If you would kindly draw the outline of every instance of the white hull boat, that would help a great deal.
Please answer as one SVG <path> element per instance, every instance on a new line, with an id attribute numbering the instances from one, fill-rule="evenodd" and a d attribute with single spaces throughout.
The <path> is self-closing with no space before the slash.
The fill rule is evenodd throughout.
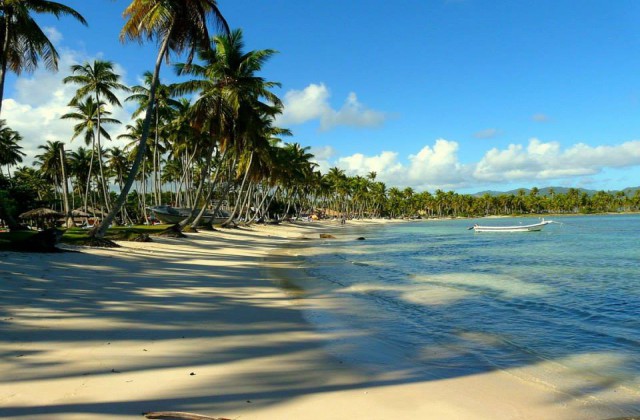
<path id="1" fill-rule="evenodd" d="M 176 208 L 165 205 L 161 206 L 149 207 L 157 219 L 166 224 L 174 224 L 179 223 L 190 215 L 192 210 L 189 208 Z M 221 210 L 215 215 L 207 209 L 200 221 L 201 224 L 211 223 L 216 224 L 222 223 L 227 220 L 229 214 Z"/>
<path id="2" fill-rule="evenodd" d="M 545 221 L 543 218 L 542 221 L 538 223 L 527 225 L 498 226 L 482 226 L 475 224 L 472 229 L 476 232 L 528 232 L 541 231 L 543 227 L 549 224 L 554 223 L 553 221 Z"/>

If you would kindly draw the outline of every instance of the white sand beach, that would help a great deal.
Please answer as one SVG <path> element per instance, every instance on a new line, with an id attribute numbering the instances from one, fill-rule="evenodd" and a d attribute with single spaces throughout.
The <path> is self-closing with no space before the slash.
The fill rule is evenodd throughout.
<path id="1" fill-rule="evenodd" d="M 416 381 L 408 371 L 378 376 L 365 373 L 327 353 L 323 344 L 330 338 L 315 330 L 302 318 L 300 303 L 290 298 L 270 275 L 273 265 L 290 277 L 297 276 L 296 261 L 275 257 L 278 248 L 300 236 L 316 237 L 319 231 L 333 232 L 340 228 L 336 222 L 257 227 L 192 234 L 186 239 L 155 238 L 151 243 L 122 242 L 118 249 L 82 249 L 78 252 L 51 254 L 0 253 L 0 355 L 0 419 L 142 419 L 142 412 L 174 410 L 242 420 L 301 419 L 597 419 L 615 416 L 538 385 L 522 381 L 502 370 L 444 380 Z"/>

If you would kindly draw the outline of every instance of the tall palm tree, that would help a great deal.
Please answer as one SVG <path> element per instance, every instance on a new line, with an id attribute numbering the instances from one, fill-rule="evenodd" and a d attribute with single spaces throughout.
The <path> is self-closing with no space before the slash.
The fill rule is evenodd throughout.
<path id="1" fill-rule="evenodd" d="M 89 97 L 93 97 L 96 104 L 102 104 L 102 98 L 112 106 L 122 107 L 122 105 L 114 92 L 120 90 L 129 91 L 128 87 L 120 83 L 120 75 L 116 74 L 113 69 L 113 63 L 109 61 L 100 60 L 96 60 L 92 63 L 85 62 L 83 65 L 75 65 L 71 66 L 72 75 L 64 78 L 62 82 L 79 85 L 75 95 L 68 105 L 76 105 L 83 99 Z M 103 165 L 101 139 L 102 114 L 101 111 L 102 107 L 96 107 L 96 133 L 95 137 L 97 146 L 99 167 L 102 181 L 102 185 L 103 191 L 106 191 L 105 179 Z M 105 206 L 110 209 L 109 200 L 105 198 Z"/>
<path id="2" fill-rule="evenodd" d="M 236 149 L 237 155 L 241 154 L 241 149 L 262 136 L 253 134 L 261 130 L 264 115 L 273 116 L 281 111 L 282 102 L 269 89 L 280 86 L 275 82 L 269 82 L 256 75 L 268 59 L 277 52 L 269 49 L 244 52 L 243 32 L 237 28 L 227 35 L 216 36 L 209 47 L 198 50 L 198 56 L 203 65 L 186 63 L 177 65 L 178 74 L 192 76 L 196 79 L 175 85 L 176 93 L 196 93 L 200 96 L 193 105 L 194 124 L 211 137 L 205 156 L 206 162 L 202 169 L 196 199 L 200 198 L 206 175 L 209 171 L 215 146 L 225 154 L 229 147 Z M 194 209 L 190 218 L 182 222 L 183 226 L 197 216 Z M 269 105 L 260 102 L 261 98 L 269 101 Z M 204 214 L 204 205 L 199 213 Z M 251 134 L 251 129 L 258 129 Z"/>
<path id="3" fill-rule="evenodd" d="M 44 176 L 53 181 L 54 187 L 61 186 L 61 193 L 63 200 L 63 209 L 67 218 L 66 222 L 67 226 L 72 226 L 73 222 L 71 218 L 70 208 L 68 198 L 68 190 L 67 173 L 66 169 L 67 165 L 67 155 L 64 148 L 64 143 L 59 141 L 52 141 L 48 140 L 45 145 L 40 145 L 38 148 L 44 151 L 40 154 L 35 156 L 37 165 L 40 165 L 40 170 Z"/>
<path id="4" fill-rule="evenodd" d="M 103 116 L 101 120 L 102 123 L 120 124 L 119 120 L 107 117 L 112 113 L 104 109 L 104 103 L 96 103 L 91 95 L 83 101 L 79 101 L 74 105 L 75 111 L 63 115 L 61 119 L 70 119 L 78 121 L 74 128 L 74 133 L 71 141 L 84 134 L 85 145 L 92 145 L 91 154 L 91 162 L 87 176 L 88 180 L 86 186 L 85 201 L 84 206 L 86 211 L 89 186 L 95 152 L 97 149 L 96 138 L 96 134 L 99 133 L 105 138 L 109 140 L 111 139 L 110 135 L 102 125 L 98 126 L 98 113 Z M 100 183 L 105 203 L 109 200 L 104 174 L 101 170 Z M 101 151 L 98 149 L 98 157 L 101 158 Z"/>
<path id="5" fill-rule="evenodd" d="M 106 231 L 125 202 L 129 191 L 135 179 L 144 155 L 155 99 L 155 94 L 159 78 L 162 61 L 169 58 L 169 51 L 179 54 L 188 50 L 188 64 L 192 61 L 196 51 L 199 47 L 206 47 L 209 42 L 208 22 L 213 21 L 228 34 L 228 24 L 220 12 L 216 0 L 133 0 L 124 12 L 124 16 L 128 19 L 121 32 L 121 40 L 141 41 L 154 39 L 158 40 L 160 45 L 155 64 L 147 108 L 145 113 L 143 130 L 136 156 L 124 186 L 114 206 L 96 230 L 92 230 L 92 235 L 102 239 Z"/>
<path id="6" fill-rule="evenodd" d="M 156 205 L 160 205 L 161 189 L 161 170 L 160 166 L 162 152 L 160 142 L 161 133 L 164 133 L 163 127 L 171 118 L 174 111 L 180 107 L 180 102 L 172 97 L 172 87 L 158 82 L 153 106 L 153 131 L 154 135 L 153 146 L 153 193 Z M 146 109 L 148 105 L 150 90 L 154 75 L 150 72 L 145 72 L 144 77 L 144 85 L 136 85 L 131 88 L 132 93 L 125 101 L 137 101 L 140 107 L 134 111 L 132 117 L 136 118 Z"/>
<path id="7" fill-rule="evenodd" d="M 0 120 L 0 166 L 7 166 L 7 174 L 9 178 L 11 178 L 10 167 L 22 162 L 22 157 L 27 155 L 21 151 L 22 147 L 17 143 L 22 140 L 21 134 L 7 126 L 5 120 Z"/>
<path id="8" fill-rule="evenodd" d="M 88 199 L 89 183 L 92 176 L 96 175 L 94 170 L 92 171 L 92 161 L 93 153 L 83 147 L 79 147 L 76 150 L 69 153 L 69 176 L 72 181 L 72 191 L 77 191 L 79 196 L 83 199 L 84 207 L 86 210 Z"/>
<path id="9" fill-rule="evenodd" d="M 1 0 L 0 6 L 0 113 L 2 104 L 6 74 L 8 70 L 19 75 L 23 71 L 33 71 L 37 66 L 39 59 L 43 59 L 46 67 L 51 70 L 57 70 L 58 62 L 58 53 L 52 43 L 34 20 L 32 14 L 36 13 L 40 14 L 44 13 L 53 15 L 58 18 L 63 15 L 71 16 L 86 26 L 86 20 L 75 10 L 60 3 L 44 0 Z"/>

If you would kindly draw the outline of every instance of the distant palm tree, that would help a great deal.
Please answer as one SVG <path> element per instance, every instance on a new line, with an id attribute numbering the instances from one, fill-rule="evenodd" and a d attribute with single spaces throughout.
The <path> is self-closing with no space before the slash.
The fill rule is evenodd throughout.
<path id="1" fill-rule="evenodd" d="M 93 153 L 83 147 L 79 147 L 76 150 L 69 153 L 69 176 L 72 181 L 73 190 L 77 191 L 79 196 L 83 199 L 84 209 L 87 206 L 89 185 L 91 176 L 95 175 L 95 169 L 93 174 L 89 175 L 92 171 L 92 161 Z M 75 179 L 75 185 L 73 182 Z"/>
<path id="2" fill-rule="evenodd" d="M 212 20 L 228 34 L 229 27 L 219 10 L 215 0 L 133 0 L 124 12 L 124 16 L 128 19 L 121 32 L 121 39 L 139 41 L 156 38 L 160 45 L 154 69 L 153 77 L 149 94 L 149 99 L 144 119 L 143 130 L 137 153 L 130 172 L 115 205 L 100 225 L 97 230 L 92 231 L 92 235 L 101 238 L 105 235 L 107 229 L 124 204 L 130 189 L 135 179 L 145 153 L 146 146 L 155 98 L 155 94 L 159 79 L 162 61 L 169 58 L 169 52 L 181 53 L 188 50 L 188 64 L 192 61 L 196 51 L 199 47 L 206 47 L 209 42 L 208 20 Z"/>
<path id="3" fill-rule="evenodd" d="M 9 178 L 11 178 L 10 167 L 22 162 L 22 157 L 27 155 L 21 151 L 22 147 L 17 143 L 22 140 L 21 134 L 7 126 L 5 120 L 0 120 L 0 166 L 7 166 L 7 174 Z"/>
<path id="4" fill-rule="evenodd" d="M 0 6 L 0 113 L 2 104 L 6 74 L 8 70 L 18 75 L 23 71 L 32 72 L 37 66 L 39 58 L 43 59 L 46 67 L 51 70 L 57 70 L 58 62 L 58 54 L 54 46 L 33 18 L 32 13 L 42 13 L 51 14 L 58 18 L 62 15 L 69 15 L 86 26 L 86 21 L 77 11 L 60 3 L 44 0 L 1 0 Z"/>
<path id="5" fill-rule="evenodd" d="M 61 186 L 61 192 L 63 200 L 63 209 L 67 219 L 66 223 L 68 227 L 73 225 L 73 219 L 69 220 L 71 216 L 68 198 L 67 179 L 66 166 L 67 168 L 67 155 L 64 148 L 64 143 L 59 141 L 47 141 L 45 145 L 40 145 L 38 148 L 43 150 L 43 153 L 35 156 L 37 165 L 40 165 L 40 170 L 43 175 L 53 181 L 54 187 L 54 193 L 57 186 Z"/>
<path id="6" fill-rule="evenodd" d="M 111 139 L 110 135 L 103 127 L 98 125 L 98 114 L 102 114 L 101 123 L 107 123 L 120 124 L 119 120 L 107 117 L 112 113 L 104 109 L 104 103 L 99 104 L 94 101 L 93 97 L 89 96 L 83 101 L 77 102 L 73 107 L 77 111 L 65 114 L 60 118 L 65 119 L 70 119 L 78 121 L 74 128 L 74 132 L 72 140 L 84 134 L 85 145 L 92 145 L 91 154 L 91 160 L 86 187 L 84 207 L 86 212 L 88 195 L 88 191 L 94 158 L 94 154 L 97 149 L 96 140 L 96 133 L 100 133 L 105 138 L 109 140 Z M 105 177 L 101 170 L 100 183 L 102 187 L 103 197 L 106 204 L 108 201 L 108 196 Z M 101 157 L 101 151 L 98 149 L 98 156 Z"/>
<path id="7" fill-rule="evenodd" d="M 93 97 L 96 104 L 102 103 L 102 97 L 111 105 L 121 107 L 122 105 L 114 92 L 120 90 L 129 91 L 128 87 L 120 83 L 120 76 L 113 71 L 113 63 L 109 61 L 96 60 L 92 63 L 87 62 L 82 65 L 75 65 L 71 66 L 72 75 L 64 78 L 62 82 L 79 85 L 75 95 L 68 105 L 76 105 L 83 99 L 89 97 Z M 96 133 L 95 137 L 97 146 L 99 167 L 102 181 L 103 190 L 106 191 L 105 179 L 103 165 L 101 139 L 102 114 L 101 111 L 102 107 L 96 107 Z M 106 194 L 105 197 L 105 205 L 108 210 L 110 207 Z"/>

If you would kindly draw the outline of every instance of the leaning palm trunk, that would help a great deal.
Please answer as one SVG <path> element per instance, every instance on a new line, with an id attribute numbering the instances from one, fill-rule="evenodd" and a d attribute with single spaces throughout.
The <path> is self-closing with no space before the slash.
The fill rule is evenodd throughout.
<path id="1" fill-rule="evenodd" d="M 209 189 L 205 199 L 205 204 L 209 203 L 213 194 L 218 177 L 221 167 L 217 167 L 214 176 L 210 183 Z M 193 221 L 191 227 L 194 230 L 196 230 L 206 210 L 206 206 L 204 204 L 198 214 Z M 226 148 L 220 159 L 220 162 L 224 160 L 226 153 Z M 213 214 L 217 214 L 217 208 Z"/>
<path id="2" fill-rule="evenodd" d="M 103 164 L 102 159 L 101 136 L 101 131 L 100 133 L 101 125 L 100 100 L 98 93 L 96 94 L 97 108 L 97 131 L 96 135 L 97 139 L 97 143 L 98 159 L 100 175 L 100 184 L 103 193 L 105 206 L 109 212 L 110 210 L 109 197 L 106 184 L 106 180 L 104 176 Z"/>
<path id="3" fill-rule="evenodd" d="M 242 197 L 241 197 L 244 186 L 248 177 L 254 153 L 253 150 L 250 155 L 250 158 L 246 168 L 242 183 L 239 190 L 238 195 L 234 208 L 229 217 L 223 224 L 223 226 L 227 226 L 232 223 L 233 219 L 235 218 L 238 211 L 240 202 L 242 201 Z"/>
<path id="4" fill-rule="evenodd" d="M 66 219 L 65 223 L 67 228 L 74 227 L 74 222 L 71 213 L 69 205 L 68 194 L 68 187 L 65 169 L 65 161 L 64 157 L 65 155 L 64 150 L 64 146 L 65 145 L 61 144 L 60 151 L 61 167 L 61 171 L 63 187 L 63 199 L 65 218 Z"/>
<path id="5" fill-rule="evenodd" d="M 266 213 L 264 205 L 265 205 L 266 200 L 269 196 L 268 192 L 267 190 L 263 188 L 263 196 L 261 201 L 260 202 L 256 207 L 256 211 L 249 221 L 248 222 L 249 224 L 253 222 L 257 219 L 259 215 L 263 215 Z"/>
<path id="6" fill-rule="evenodd" d="M 4 32 L 2 35 L 2 53 L 0 69 L 0 114 L 2 107 L 2 100 L 4 97 L 4 88 L 7 70 L 9 45 L 11 41 L 10 38 L 10 30 L 11 26 L 10 21 L 11 17 L 7 14 L 4 14 L 3 18 Z M 4 6 L 4 1 L 2 3 Z"/>
<path id="7" fill-rule="evenodd" d="M 155 65 L 151 87 L 149 93 L 149 98 L 144 121 L 142 134 L 140 139 L 136 156 L 126 180 L 124 187 L 112 209 L 99 225 L 90 232 L 91 236 L 102 238 L 117 214 L 123 206 L 125 202 L 130 189 L 134 182 L 141 163 L 145 153 L 147 139 L 149 135 L 149 131 L 156 91 L 159 80 L 159 74 L 163 58 L 167 51 L 169 40 L 168 34 L 163 41 L 159 51 Z M 172 33 L 169 30 L 167 34 Z"/>
<path id="8" fill-rule="evenodd" d="M 84 206 L 83 211 L 87 213 L 88 202 L 89 196 L 89 192 L 91 181 L 91 175 L 93 167 L 94 154 L 95 150 L 95 145 L 92 145 L 91 157 L 90 158 L 89 168 L 85 189 Z"/>
<path id="9" fill-rule="evenodd" d="M 197 205 L 201 198 L 204 188 L 204 184 L 211 167 L 211 163 L 213 159 L 213 151 L 215 147 L 215 143 L 213 140 L 206 152 L 206 156 L 205 165 L 201 168 L 200 178 L 196 192 L 195 197 L 193 201 L 194 205 L 188 217 L 179 223 L 180 228 L 184 228 L 188 224 L 195 219 L 198 214 L 199 216 Z M 206 202 L 201 208 L 200 213 L 203 213 L 206 208 Z"/>
<path id="10" fill-rule="evenodd" d="M 240 207 L 239 216 L 242 217 L 242 212 L 244 212 L 244 221 L 246 222 L 248 219 L 250 206 L 251 202 L 251 198 L 253 194 L 253 187 L 254 189 L 253 183 L 250 182 L 247 188 L 243 205 Z"/>

